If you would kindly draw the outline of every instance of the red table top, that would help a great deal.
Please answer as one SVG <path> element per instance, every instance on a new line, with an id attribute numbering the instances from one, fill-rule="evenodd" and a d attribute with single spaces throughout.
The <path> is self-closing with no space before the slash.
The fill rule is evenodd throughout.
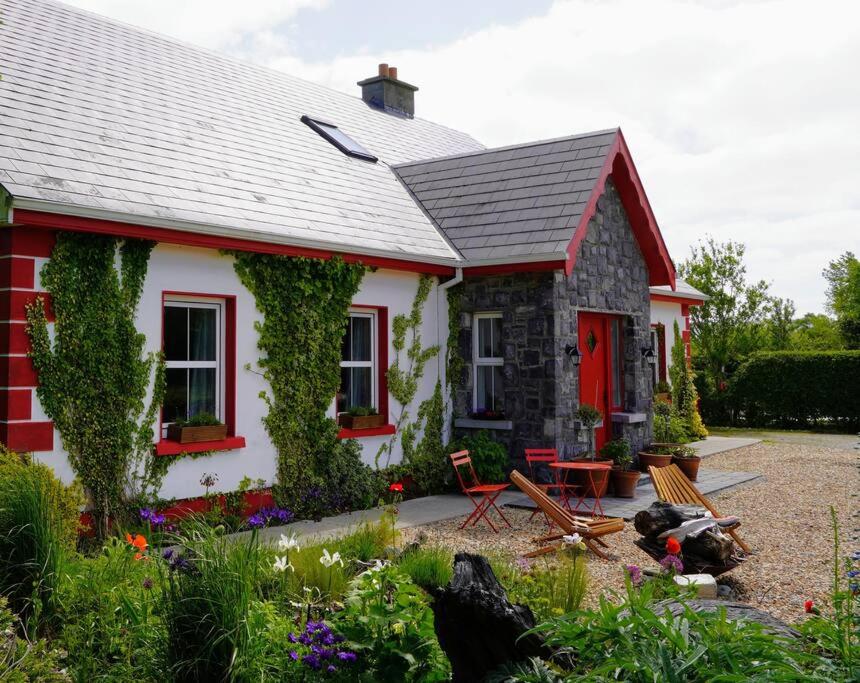
<path id="1" fill-rule="evenodd" d="M 596 462 L 581 462 L 583 461 L 574 462 L 562 461 L 558 462 L 549 463 L 550 467 L 561 469 L 569 469 L 574 470 L 578 469 L 585 470 L 612 470 L 612 465 L 608 463 Z"/>

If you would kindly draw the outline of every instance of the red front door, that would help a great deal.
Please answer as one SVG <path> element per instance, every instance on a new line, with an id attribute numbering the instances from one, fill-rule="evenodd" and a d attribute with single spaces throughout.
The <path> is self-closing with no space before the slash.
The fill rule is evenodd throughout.
<path id="1" fill-rule="evenodd" d="M 614 317 L 606 315 L 593 313 L 578 313 L 578 346 L 581 356 L 579 375 L 580 386 L 579 395 L 580 405 L 586 403 L 595 406 L 603 416 L 602 426 L 595 428 L 595 447 L 597 453 L 611 437 L 611 416 L 613 393 L 611 367 L 611 347 L 613 340 L 610 331 L 610 324 Z"/>

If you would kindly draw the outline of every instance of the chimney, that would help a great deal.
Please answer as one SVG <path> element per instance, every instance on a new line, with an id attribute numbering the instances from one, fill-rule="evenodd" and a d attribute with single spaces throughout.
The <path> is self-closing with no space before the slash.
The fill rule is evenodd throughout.
<path id="1" fill-rule="evenodd" d="M 362 99 L 370 105 L 388 112 L 410 118 L 414 117 L 414 93 L 418 88 L 398 79 L 397 67 L 383 63 L 378 66 L 378 75 L 358 82 L 362 89 Z"/>

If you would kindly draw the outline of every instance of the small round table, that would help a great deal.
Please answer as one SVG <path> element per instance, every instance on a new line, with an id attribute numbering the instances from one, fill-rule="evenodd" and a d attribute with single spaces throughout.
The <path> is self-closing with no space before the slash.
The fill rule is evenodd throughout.
<path id="1" fill-rule="evenodd" d="M 565 485 L 560 487 L 563 506 L 573 513 L 586 511 L 595 517 L 599 510 L 599 516 L 605 516 L 600 501 L 600 492 L 593 479 L 593 473 L 599 471 L 608 471 L 612 469 L 610 464 L 603 462 L 595 462 L 579 461 L 575 462 L 565 461 L 549 463 L 549 466 L 556 471 L 557 483 Z M 582 495 L 576 494 L 577 498 L 576 505 L 572 508 L 570 504 L 571 496 L 567 494 L 567 479 L 569 471 L 586 471 L 589 485 L 582 487 Z M 584 501 L 589 489 L 594 492 L 595 501 L 590 510 L 584 507 Z"/>

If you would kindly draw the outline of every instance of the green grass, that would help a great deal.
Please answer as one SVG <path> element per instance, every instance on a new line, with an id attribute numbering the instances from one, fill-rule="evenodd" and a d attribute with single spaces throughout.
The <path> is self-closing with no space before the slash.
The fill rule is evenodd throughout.
<path id="1" fill-rule="evenodd" d="M 434 546 L 427 546 L 407 552 L 399 558 L 397 563 L 401 571 L 410 577 L 412 582 L 429 592 L 437 588 L 447 585 L 452 577 L 453 569 L 453 552 L 445 548 Z"/>

